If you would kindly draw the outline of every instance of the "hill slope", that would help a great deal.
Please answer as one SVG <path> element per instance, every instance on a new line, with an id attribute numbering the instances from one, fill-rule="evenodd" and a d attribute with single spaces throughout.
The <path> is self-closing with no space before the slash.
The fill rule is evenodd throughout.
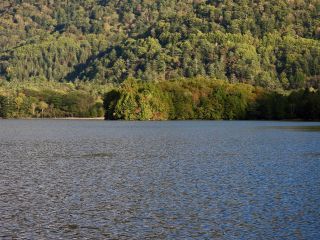
<path id="1" fill-rule="evenodd" d="M 79 80 L 103 83 L 121 83 L 130 76 L 147 81 L 172 79 L 183 77 L 208 76 L 232 82 L 242 82 L 273 89 L 279 88 L 291 89 L 309 86 L 319 87 L 320 79 L 320 2 L 316 0 L 288 0 L 284 1 L 268 0 L 188 0 L 184 1 L 174 0 L 128 0 L 124 1 L 112 0 L 15 0 L 5 0 L 0 3 L 0 80 L 17 82 L 46 80 L 57 81 L 72 81 Z"/>

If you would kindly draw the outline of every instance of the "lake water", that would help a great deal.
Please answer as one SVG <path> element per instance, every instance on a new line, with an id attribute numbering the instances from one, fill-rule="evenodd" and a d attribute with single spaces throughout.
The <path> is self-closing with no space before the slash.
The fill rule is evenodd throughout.
<path id="1" fill-rule="evenodd" d="M 1 120 L 0 125 L 0 239 L 273 239 L 320 239 L 320 134 L 319 123 L 287 122 L 212 122 L 208 121 L 164 122 L 121 122 L 54 120 Z"/>

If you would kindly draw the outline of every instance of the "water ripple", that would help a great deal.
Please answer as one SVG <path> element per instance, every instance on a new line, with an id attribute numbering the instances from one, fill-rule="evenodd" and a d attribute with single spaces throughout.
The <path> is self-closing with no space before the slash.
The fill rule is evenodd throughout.
<path id="1" fill-rule="evenodd" d="M 298 123 L 252 122 L 156 122 L 148 123 L 120 122 L 60 121 L 0 121 L 0 239 L 319 239 L 320 233 L 320 154 L 320 136 L 318 131 L 286 131 Z"/>

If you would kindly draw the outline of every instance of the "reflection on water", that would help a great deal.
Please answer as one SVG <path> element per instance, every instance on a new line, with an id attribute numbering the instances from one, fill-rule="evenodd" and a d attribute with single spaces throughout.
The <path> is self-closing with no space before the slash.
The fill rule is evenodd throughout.
<path id="1" fill-rule="evenodd" d="M 316 132 L 320 131 L 320 126 L 316 126 L 312 125 L 313 126 L 277 126 L 269 127 L 267 128 L 272 128 L 281 130 L 285 130 L 300 131 L 305 131 Z"/>
<path id="2" fill-rule="evenodd" d="M 255 122 L 120 122 L 75 121 L 0 121 L 0 239 L 272 239 L 320 239 L 320 133 L 316 131 L 287 131 L 292 128 L 319 128 L 316 123 Z"/>
<path id="3" fill-rule="evenodd" d="M 320 152 L 308 152 L 302 155 L 308 158 L 313 158 L 311 159 L 318 158 L 320 161 Z"/>

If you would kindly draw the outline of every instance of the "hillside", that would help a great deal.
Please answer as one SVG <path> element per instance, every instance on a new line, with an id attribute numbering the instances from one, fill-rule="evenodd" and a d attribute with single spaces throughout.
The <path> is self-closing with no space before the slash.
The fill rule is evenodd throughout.
<path id="1" fill-rule="evenodd" d="M 118 84 L 131 77 L 147 81 L 177 79 L 182 77 L 191 78 L 198 76 L 205 76 L 234 83 L 245 83 L 270 89 L 299 89 L 307 86 L 320 87 L 320 2 L 316 0 L 288 0 L 284 1 L 270 0 L 184 0 L 129 0 L 123 1 L 113 0 L 5 0 L 0 2 L 0 82 L 20 82 L 59 81 L 75 82 L 79 80 L 102 84 Z"/>

